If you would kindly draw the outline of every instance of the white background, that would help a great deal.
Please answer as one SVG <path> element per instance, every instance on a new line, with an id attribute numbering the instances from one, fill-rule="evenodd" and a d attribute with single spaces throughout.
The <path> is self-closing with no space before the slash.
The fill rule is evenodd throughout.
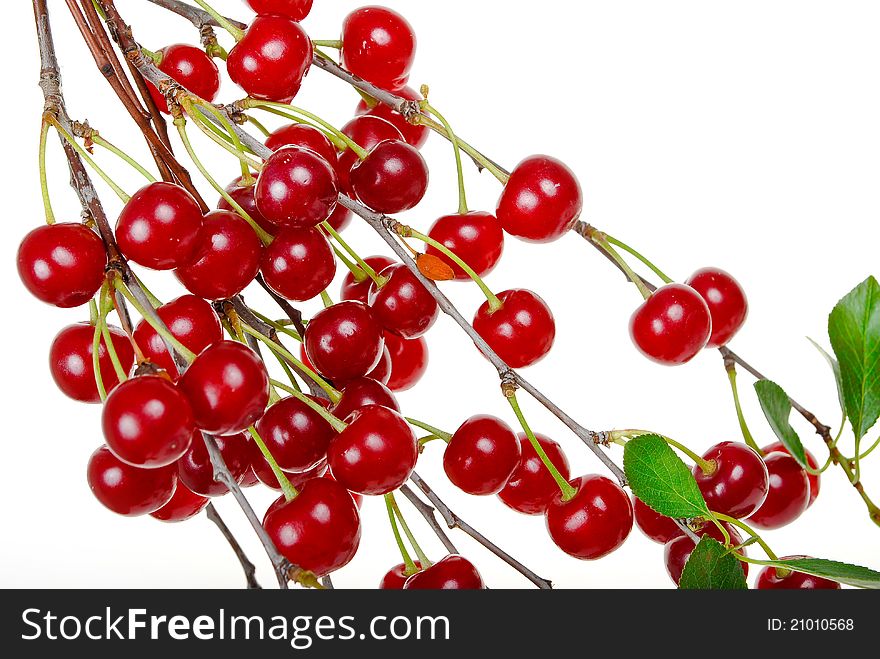
<path id="1" fill-rule="evenodd" d="M 431 84 L 433 102 L 465 137 L 508 167 L 535 151 L 553 154 L 574 167 L 585 189 L 585 219 L 640 248 L 677 278 L 710 263 L 735 273 L 749 293 L 752 315 L 732 346 L 830 424 L 838 423 L 836 395 L 826 364 L 804 338 L 810 335 L 826 345 L 826 317 L 836 300 L 876 269 L 880 190 L 880 89 L 878 85 L 880 6 L 874 1 L 700 1 L 528 2 L 494 0 L 431 3 L 385 0 L 408 17 L 418 33 L 419 49 L 412 82 Z M 24 233 L 42 222 L 36 161 L 41 95 L 36 85 L 39 67 L 29 2 L 8 3 L 3 117 L 5 208 L 2 232 L 4 412 L 0 586 L 237 587 L 244 583 L 237 562 L 214 527 L 203 516 L 179 526 L 115 516 L 95 502 L 84 479 L 88 456 L 101 442 L 98 407 L 75 404 L 54 389 L 45 361 L 51 339 L 62 326 L 85 319 L 85 310 L 57 310 L 28 297 L 14 273 L 15 249 Z M 653 365 L 635 352 L 626 327 L 639 296 L 609 264 L 576 235 L 547 246 L 508 240 L 502 265 L 487 279 L 493 288 L 528 287 L 545 297 L 556 315 L 558 334 L 554 350 L 526 375 L 588 428 L 637 427 L 659 430 L 697 449 L 740 436 L 720 358 L 713 351 L 676 370 Z M 580 562 L 560 553 L 548 539 L 542 519 L 516 515 L 495 499 L 462 496 L 443 478 L 440 446 L 433 444 L 421 458 L 418 469 L 457 512 L 559 587 L 670 587 L 660 548 L 635 531 L 620 551 L 597 562 Z M 471 413 L 493 413 L 515 422 L 498 392 L 496 375 L 452 322 L 443 317 L 429 334 L 432 364 L 423 385 L 398 397 L 405 412 L 451 431 Z M 818 502 L 793 527 L 766 534 L 777 554 L 806 554 L 877 566 L 880 533 L 838 468 L 826 473 Z M 50 0 L 70 111 L 148 164 L 144 142 L 96 70 L 61 0 Z M 365 504 L 362 545 L 356 560 L 333 577 L 339 587 L 372 587 L 398 559 L 381 498 Z M 406 220 L 422 229 L 456 205 L 452 150 L 435 136 L 423 150 L 432 168 L 432 190 Z M 141 1 L 118 2 L 145 48 L 197 39 L 189 24 Z M 297 101 L 341 126 L 351 115 L 358 96 L 339 81 L 315 69 Z M 534 428 L 561 441 L 577 474 L 602 470 L 584 446 L 524 395 L 524 408 Z M 493 587 L 527 587 L 525 580 L 457 532 L 453 537 Z M 360 4 L 351 0 L 319 0 L 304 25 L 314 39 L 336 38 L 343 15 Z M 274 584 L 264 555 L 229 496 L 216 504 L 256 562 L 264 585 Z M 66 221 L 79 215 L 53 138 L 50 175 L 56 213 Z M 490 175 L 467 171 L 471 207 L 492 210 L 500 189 Z M 773 439 L 751 392 L 751 379 L 741 376 L 747 414 L 760 443 Z M 378 237 L 361 225 L 345 234 L 364 255 L 385 251 Z M 475 287 L 454 283 L 445 287 L 468 317 L 481 300 Z M 222 181 L 233 178 L 237 166 L 205 142 L 198 144 Z M 172 274 L 146 272 L 146 281 L 166 300 L 181 293 Z M 443 550 L 411 508 L 404 509 L 431 557 L 439 559 Z M 101 153 L 100 158 L 128 191 L 142 185 L 137 176 Z M 809 449 L 824 457 L 821 443 L 803 421 L 794 420 Z M 880 469 L 869 463 L 864 470 L 865 486 L 880 498 Z M 241 18 L 248 15 L 239 0 L 217 0 L 217 8 Z M 249 490 L 260 514 L 275 494 Z M 102 186 L 111 217 L 120 205 Z M 226 81 L 220 98 L 232 101 L 237 91 Z"/>

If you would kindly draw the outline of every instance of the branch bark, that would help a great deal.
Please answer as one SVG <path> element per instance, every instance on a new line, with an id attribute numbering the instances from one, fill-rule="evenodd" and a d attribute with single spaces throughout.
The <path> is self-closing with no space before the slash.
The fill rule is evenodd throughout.
<path id="1" fill-rule="evenodd" d="M 225 523 L 212 503 L 208 503 L 206 510 L 206 517 L 217 526 L 221 533 L 227 541 L 240 563 L 245 574 L 246 582 L 247 589 L 262 589 L 255 576 L 256 570 L 255 566 L 249 559 L 235 537 Z"/>

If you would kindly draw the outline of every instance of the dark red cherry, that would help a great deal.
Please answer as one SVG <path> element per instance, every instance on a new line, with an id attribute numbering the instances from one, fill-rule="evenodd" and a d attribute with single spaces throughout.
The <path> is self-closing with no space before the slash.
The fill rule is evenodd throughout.
<path id="1" fill-rule="evenodd" d="M 359 513 L 349 493 L 338 483 L 326 478 L 313 478 L 303 484 L 297 496 L 267 513 L 263 522 L 265 529 L 281 553 L 292 563 L 319 576 L 325 575 L 344 566 L 354 557 L 359 545 L 361 533 Z"/>
<path id="2" fill-rule="evenodd" d="M 195 433 L 191 446 L 177 464 L 177 470 L 180 481 L 197 495 L 215 497 L 227 494 L 228 489 L 226 485 L 214 479 L 214 469 L 202 433 Z M 237 483 L 243 478 L 250 465 L 249 440 L 244 433 L 234 435 L 218 436 L 214 439 L 230 473 Z"/>
<path id="3" fill-rule="evenodd" d="M 650 539 L 660 544 L 664 544 L 675 538 L 684 534 L 672 518 L 666 516 L 656 512 L 636 497 L 632 496 L 633 515 L 636 524 L 643 533 Z"/>
<path id="4" fill-rule="evenodd" d="M 240 488 L 248 488 L 253 487 L 261 483 L 261 481 L 254 471 L 253 466 L 253 460 L 251 465 L 246 471 L 239 484 Z"/>
<path id="5" fill-rule="evenodd" d="M 313 0 L 246 0 L 247 4 L 259 15 L 270 14 L 284 16 L 298 22 L 303 20 L 310 12 L 312 8 Z"/>
<path id="6" fill-rule="evenodd" d="M 774 529 L 782 527 L 796 520 L 808 507 L 810 494 L 810 486 L 807 475 L 794 458 L 787 453 L 776 452 L 765 455 L 764 459 L 769 475 L 769 489 L 766 499 L 756 512 L 749 517 L 749 524 L 762 529 Z"/>
<path id="7" fill-rule="evenodd" d="M 393 393 L 382 383 L 368 377 L 363 377 L 350 381 L 344 386 L 340 400 L 331 408 L 331 412 L 338 418 L 343 419 L 347 418 L 351 413 L 368 405 L 380 405 L 399 413 L 400 407 Z"/>
<path id="8" fill-rule="evenodd" d="M 86 303 L 95 295 L 104 280 L 107 258 L 103 242 L 95 233 L 81 224 L 69 223 L 57 223 L 36 228 L 26 235 L 19 247 L 17 257 L 18 274 L 29 292 L 43 302 L 62 308 L 72 308 Z"/>
<path id="9" fill-rule="evenodd" d="M 293 123 L 281 127 L 271 133 L 265 140 L 265 145 L 274 152 L 285 146 L 292 146 L 310 150 L 316 153 L 333 166 L 338 156 L 336 148 L 322 131 L 310 125 L 297 123 Z"/>
<path id="10" fill-rule="evenodd" d="M 266 284 L 274 291 L 284 298 L 297 301 L 303 301 L 311 299 L 325 290 L 332 281 L 336 271 L 336 260 L 330 244 L 324 234 L 316 228 L 300 228 L 286 227 L 280 231 L 272 243 L 264 249 L 260 268 Z"/>
<path id="11" fill-rule="evenodd" d="M 425 333 L 434 323 L 439 315 L 439 306 L 434 298 L 425 287 L 404 264 L 396 263 L 387 267 L 378 274 L 386 280 L 380 289 L 374 282 L 370 285 L 369 302 L 374 316 L 386 330 L 408 339 L 417 338 Z"/>
<path id="12" fill-rule="evenodd" d="M 352 301 L 344 301 L 322 310 L 313 317 L 306 328 L 304 346 L 310 361 L 318 372 L 332 380 L 346 381 L 363 376 L 374 368 L 380 361 L 384 347 L 382 328 L 367 305 Z"/>
<path id="13" fill-rule="evenodd" d="M 218 67 L 203 49 L 187 44 L 174 44 L 157 51 L 161 58 L 158 69 L 177 82 L 186 89 L 208 102 L 213 102 L 220 88 L 220 80 Z M 152 83 L 147 83 L 150 94 L 161 112 L 168 114 L 169 112 L 165 98 Z"/>
<path id="14" fill-rule="evenodd" d="M 810 497 L 808 507 L 812 506 L 820 491 L 821 475 L 806 472 L 810 487 Z M 790 454 L 787 448 L 780 442 L 776 442 L 762 448 L 762 452 L 766 455 L 773 452 L 782 452 Z M 804 449 L 808 463 L 813 469 L 819 469 L 819 464 L 813 454 Z"/>
<path id="15" fill-rule="evenodd" d="M 499 356 L 512 368 L 521 368 L 534 364 L 544 357 L 552 347 L 555 337 L 555 322 L 549 307 L 537 294 L 525 289 L 510 289 L 497 294 L 504 306 L 494 312 L 490 312 L 488 300 L 482 304 L 475 315 L 473 322 L 473 327 Z"/>
<path id="16" fill-rule="evenodd" d="M 596 475 L 586 475 L 569 482 L 578 491 L 570 500 L 563 500 L 562 493 L 557 491 L 547 509 L 545 518 L 548 531 L 555 544 L 566 553 L 582 560 L 594 560 L 607 555 L 621 546 L 631 532 L 633 524 L 633 511 L 629 497 L 617 483 L 605 477 Z"/>
<path id="17" fill-rule="evenodd" d="M 217 342 L 200 353 L 180 379 L 180 388 L 190 402 L 197 427 L 210 434 L 222 435 L 237 433 L 246 429 L 262 416 L 268 402 L 269 390 L 268 374 L 264 364 L 255 352 L 243 344 L 229 340 Z"/>
<path id="18" fill-rule="evenodd" d="M 673 283 L 658 288 L 631 316 L 629 329 L 632 340 L 638 349 L 651 360 L 664 365 L 679 365 L 687 362 L 702 350 L 710 336 L 712 325 L 708 306 L 701 296 L 693 289 L 683 284 Z"/>
<path id="19" fill-rule="evenodd" d="M 271 15 L 260 15 L 253 20 L 240 41 L 230 50 L 226 63 L 230 78 L 247 92 L 250 97 L 279 102 L 286 102 L 292 99 L 299 91 L 303 78 L 310 67 L 313 49 L 307 33 L 294 21 L 283 16 Z"/>
<path id="20" fill-rule="evenodd" d="M 197 354 L 212 344 L 222 339 L 222 328 L 219 320 L 211 305 L 195 295 L 184 295 L 159 307 L 156 312 L 174 336 L 188 349 Z M 135 341 L 146 358 L 169 373 L 176 379 L 177 369 L 162 338 L 146 320 L 140 320 L 133 334 Z"/>
<path id="21" fill-rule="evenodd" d="M 298 472 L 309 470 L 325 458 L 330 441 L 336 433 L 323 417 L 297 398 L 289 397 L 280 400 L 269 407 L 256 425 L 257 431 L 274 459 L 282 470 Z"/>
<path id="22" fill-rule="evenodd" d="M 101 447 L 92 454 L 88 464 L 87 475 L 90 489 L 100 503 L 115 513 L 126 516 L 138 516 L 154 512 L 169 502 L 173 495 L 177 481 L 175 469 L 171 466 L 154 469 L 146 469 L 132 466 L 123 462 L 111 453 L 107 447 Z"/>
<path id="23" fill-rule="evenodd" d="M 141 265 L 158 270 L 173 269 L 186 264 L 192 259 L 197 246 L 202 222 L 202 213 L 198 204 L 189 192 L 177 185 L 164 182 L 156 182 L 143 187 L 133 195 L 120 214 L 116 226 L 116 237 L 120 249 L 127 258 Z"/>
<path id="24" fill-rule="evenodd" d="M 737 518 L 745 518 L 757 510 L 766 499 L 769 488 L 769 477 L 766 466 L 759 455 L 745 444 L 734 442 L 722 442 L 712 447 L 702 455 L 704 459 L 712 465 L 713 469 L 709 474 L 697 465 L 693 469 L 694 477 L 710 510 Z"/>
<path id="25" fill-rule="evenodd" d="M 209 498 L 198 495 L 192 492 L 178 479 L 177 485 L 171 499 L 164 506 L 150 514 L 150 516 L 161 521 L 171 523 L 184 521 L 193 517 L 202 511 L 208 504 Z"/>
<path id="26" fill-rule="evenodd" d="M 775 567 L 766 566 L 759 572 L 755 587 L 759 589 L 841 589 L 840 583 L 820 577 L 792 571 L 781 571 L 784 576 Z M 808 558 L 804 556 L 785 556 L 782 560 L 801 558 Z"/>
<path id="27" fill-rule="evenodd" d="M 393 491 L 406 482 L 415 467 L 418 455 L 417 441 L 407 422 L 396 412 L 378 405 L 369 405 L 358 409 L 345 419 L 349 426 L 333 439 L 328 450 L 328 463 L 335 480 L 350 491 L 370 495 L 380 495 Z"/>
<path id="28" fill-rule="evenodd" d="M 344 206 L 337 204 L 336 208 L 330 216 L 327 221 L 337 232 L 341 232 L 343 228 L 347 227 L 350 223 L 353 214 Z"/>
<path id="29" fill-rule="evenodd" d="M 521 456 L 521 448 L 519 440 L 508 425 L 498 418 L 488 415 L 475 415 L 466 420 L 454 433 L 444 452 L 443 465 L 445 472 L 452 483 L 465 492 L 474 495 L 486 495 L 497 494 L 505 486 L 520 462 Z"/>
<path id="30" fill-rule="evenodd" d="M 342 24 L 342 62 L 344 67 L 356 75 L 384 89 L 397 90 L 406 84 L 415 55 L 416 38 L 412 27 L 403 16 L 386 7 L 368 6 L 356 10 L 347 15 Z"/>
<path id="31" fill-rule="evenodd" d="M 423 376 L 427 369 L 429 356 L 427 343 L 423 337 L 412 339 L 404 339 L 396 335 L 385 332 L 385 345 L 391 360 L 391 372 L 386 385 L 394 392 L 406 391 L 414 387 Z"/>
<path id="32" fill-rule="evenodd" d="M 453 590 L 484 589 L 485 585 L 481 576 L 474 565 L 470 561 L 459 555 L 453 554 L 445 557 L 437 563 L 414 574 L 408 578 L 404 584 L 403 589 L 424 589 L 435 590 L 444 589 Z"/>
<path id="33" fill-rule="evenodd" d="M 255 442 L 249 442 L 249 448 L 251 464 L 251 468 L 258 482 L 263 484 L 271 489 L 278 491 L 282 489 L 274 472 Z M 303 472 L 292 472 L 284 471 L 284 475 L 293 487 L 297 488 L 310 479 L 324 476 L 327 471 L 326 460 L 322 459 L 311 468 Z"/>
<path id="34" fill-rule="evenodd" d="M 78 323 L 66 327 L 60 331 L 53 341 L 49 354 L 50 372 L 57 386 L 65 395 L 80 402 L 93 403 L 101 402 L 95 378 L 93 359 L 93 344 L 95 328 L 88 323 Z M 133 349 L 127 336 L 121 329 L 111 326 L 109 329 L 113 346 L 122 365 L 126 372 L 130 371 L 135 361 Z M 119 380 L 109 354 L 105 340 L 102 337 L 99 347 L 99 368 L 105 390 L 110 391 L 118 384 Z"/>
<path id="35" fill-rule="evenodd" d="M 363 495 L 353 492 L 349 492 L 355 504 L 359 510 L 362 508 L 363 501 L 364 499 Z M 329 469 L 325 469 L 325 473 L 320 477 L 326 478 L 335 482 L 335 479 Z"/>
<path id="36" fill-rule="evenodd" d="M 365 159 L 354 164 L 350 171 L 349 178 L 352 191 L 363 204 L 378 212 L 388 214 L 397 213 L 414 208 L 422 199 L 427 191 L 429 176 L 427 164 L 417 149 L 404 141 L 388 140 L 379 143 L 371 149 Z"/>
<path id="37" fill-rule="evenodd" d="M 386 346 L 383 350 L 379 363 L 368 373 L 366 377 L 386 385 L 391 375 L 392 364 L 390 354 Z"/>
<path id="38" fill-rule="evenodd" d="M 343 300 L 354 300 L 367 304 L 372 281 L 366 274 L 359 282 L 350 270 L 344 277 L 339 297 Z M 387 267 L 395 263 L 394 259 L 379 255 L 364 257 L 364 261 L 378 273 Z"/>
<path id="39" fill-rule="evenodd" d="M 232 198 L 260 227 L 268 233 L 274 236 L 278 231 L 280 227 L 262 215 L 256 205 L 255 195 L 256 185 L 256 174 L 251 185 L 242 185 L 241 177 L 235 179 L 224 189 Z M 221 197 L 217 207 L 221 210 L 236 212 L 230 203 L 223 197 Z"/>
<path id="40" fill-rule="evenodd" d="M 371 108 L 363 98 L 356 107 L 356 115 L 364 115 L 378 117 L 391 123 L 402 133 L 405 140 L 414 147 L 421 148 L 427 140 L 430 130 L 427 126 L 411 123 L 401 114 L 396 110 L 383 103 L 375 103 Z M 395 94 L 408 100 L 421 101 L 422 97 L 419 93 L 408 86 L 405 86 L 394 91 Z"/>
<path id="41" fill-rule="evenodd" d="M 496 213 L 498 220 L 506 233 L 531 242 L 548 242 L 558 239 L 567 232 L 580 215 L 583 205 L 582 191 L 575 175 L 564 163 L 552 157 L 541 155 L 533 155 L 521 161 L 512 172 L 498 202 Z"/>
<path id="42" fill-rule="evenodd" d="M 707 304 L 711 315 L 712 329 L 706 348 L 716 348 L 728 343 L 744 324 L 748 313 L 748 303 L 744 291 L 739 283 L 728 273 L 718 268 L 703 268 L 696 272 L 685 282 L 701 295 Z"/>
<path id="43" fill-rule="evenodd" d="M 407 574 L 405 564 L 401 563 L 392 568 L 385 574 L 380 583 L 379 589 L 402 590 L 406 581 L 411 575 Z M 416 568 L 421 568 L 420 561 L 415 561 Z"/>
<path id="44" fill-rule="evenodd" d="M 362 148 L 369 151 L 382 141 L 389 140 L 404 141 L 403 135 L 393 124 L 376 116 L 362 115 L 352 119 L 342 127 L 341 131 Z M 361 161 L 356 153 L 347 148 L 339 154 L 336 169 L 339 179 L 340 190 L 351 196 L 353 195 L 350 182 L 350 173 L 355 164 Z"/>
<path id="45" fill-rule="evenodd" d="M 519 463 L 498 496 L 507 506 L 521 513 L 532 515 L 543 514 L 559 489 L 557 484 L 541 460 L 524 433 L 518 433 L 518 438 L 521 449 L 521 457 Z M 559 444 L 553 440 L 539 433 L 535 433 L 536 438 L 552 463 L 564 478 L 568 479 L 570 475 L 569 463 Z"/>
<path id="46" fill-rule="evenodd" d="M 674 583 L 678 585 L 685 565 L 696 545 L 687 535 L 681 535 L 666 543 L 664 551 L 664 556 L 667 572 Z M 708 535 L 724 545 L 724 537 L 720 530 L 712 523 L 707 523 L 704 527 L 695 533 L 699 536 Z M 735 528 L 726 523 L 722 522 L 731 537 L 731 546 L 736 546 L 742 543 L 742 538 Z M 740 562 L 744 575 L 748 576 L 748 563 Z M 741 552 L 745 555 L 744 548 Z"/>
<path id="47" fill-rule="evenodd" d="M 428 232 L 429 236 L 442 244 L 471 267 L 479 276 L 484 277 L 492 271 L 500 259 L 503 251 L 503 232 L 499 223 L 493 215 L 480 211 L 472 211 L 464 215 L 459 214 L 445 215 L 436 220 Z M 459 266 L 439 250 L 429 245 L 425 252 L 438 257 L 451 267 L 457 280 L 471 280 L 468 274 Z"/>
<path id="48" fill-rule="evenodd" d="M 336 172 L 329 162 L 312 150 L 296 146 L 284 146 L 275 151 L 265 162 L 256 185 L 255 196 L 257 207 L 263 216 L 278 225 L 303 228 L 313 227 L 327 219 L 336 207 L 338 195 L 338 184 Z"/>

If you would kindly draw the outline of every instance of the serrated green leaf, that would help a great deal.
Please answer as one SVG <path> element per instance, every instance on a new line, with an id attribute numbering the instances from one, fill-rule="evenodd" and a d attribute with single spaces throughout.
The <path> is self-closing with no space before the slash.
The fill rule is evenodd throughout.
<path id="1" fill-rule="evenodd" d="M 876 422 L 880 413 L 880 286 L 874 277 L 869 277 L 837 303 L 829 316 L 828 327 L 830 341 L 840 367 L 843 393 L 846 411 L 857 440 L 861 439 Z"/>
<path id="2" fill-rule="evenodd" d="M 792 408 L 789 397 L 780 386 L 769 380 L 758 380 L 754 385 L 761 407 L 767 420 L 773 431 L 789 452 L 802 466 L 808 466 L 805 450 L 799 437 L 789 421 Z"/>
<path id="3" fill-rule="evenodd" d="M 658 513 L 675 518 L 691 518 L 709 515 L 707 505 L 690 470 L 663 438 L 653 433 L 639 436 L 626 442 L 624 453 L 624 470 L 634 495 Z"/>
<path id="4" fill-rule="evenodd" d="M 829 579 L 844 584 L 867 589 L 880 589 L 880 572 L 864 567 L 831 560 L 814 558 L 791 558 L 785 559 L 759 561 L 761 565 L 790 569 L 795 571 Z"/>
<path id="5" fill-rule="evenodd" d="M 689 557 L 682 572 L 678 588 L 685 589 L 714 590 L 738 590 L 748 589 L 742 566 L 739 560 L 720 543 L 707 535 L 704 535 Z"/>
<path id="6" fill-rule="evenodd" d="M 807 339 L 820 353 L 828 363 L 831 368 L 834 375 L 841 413 L 846 411 L 845 404 L 840 366 L 837 360 L 815 341 L 808 336 Z"/>

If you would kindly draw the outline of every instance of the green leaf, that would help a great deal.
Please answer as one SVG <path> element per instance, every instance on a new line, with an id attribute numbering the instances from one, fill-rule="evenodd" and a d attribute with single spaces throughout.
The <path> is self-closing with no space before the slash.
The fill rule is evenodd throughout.
<path id="1" fill-rule="evenodd" d="M 760 564 L 787 569 L 829 579 L 844 584 L 867 589 L 880 589 L 880 572 L 865 567 L 824 559 L 800 557 L 795 557 L 787 559 L 760 561 Z"/>
<path id="2" fill-rule="evenodd" d="M 841 300 L 829 315 L 828 328 L 831 344 L 840 366 L 842 387 L 846 411 L 857 440 L 861 439 L 875 423 L 880 415 L 880 286 L 874 277 L 869 277 Z"/>
<path id="3" fill-rule="evenodd" d="M 678 588 L 685 589 L 714 590 L 738 590 L 748 589 L 743 569 L 739 560 L 720 543 L 707 535 L 704 535 L 689 557 L 682 572 Z"/>
<path id="4" fill-rule="evenodd" d="M 645 434 L 630 440 L 626 443 L 624 451 L 624 470 L 634 495 L 658 513 L 675 518 L 691 518 L 709 515 L 708 507 L 689 468 L 685 464 L 661 437 L 655 434 Z"/>
<path id="5" fill-rule="evenodd" d="M 802 466 L 808 466 L 805 450 L 796 432 L 789 423 L 792 407 L 788 396 L 780 386 L 769 380 L 760 380 L 753 384 L 765 416 L 773 431 L 789 452 Z"/>
<path id="6" fill-rule="evenodd" d="M 808 336 L 807 339 L 820 353 L 828 363 L 832 370 L 835 380 L 841 412 L 845 412 L 845 405 L 842 380 L 840 366 L 837 360 L 815 341 Z"/>

